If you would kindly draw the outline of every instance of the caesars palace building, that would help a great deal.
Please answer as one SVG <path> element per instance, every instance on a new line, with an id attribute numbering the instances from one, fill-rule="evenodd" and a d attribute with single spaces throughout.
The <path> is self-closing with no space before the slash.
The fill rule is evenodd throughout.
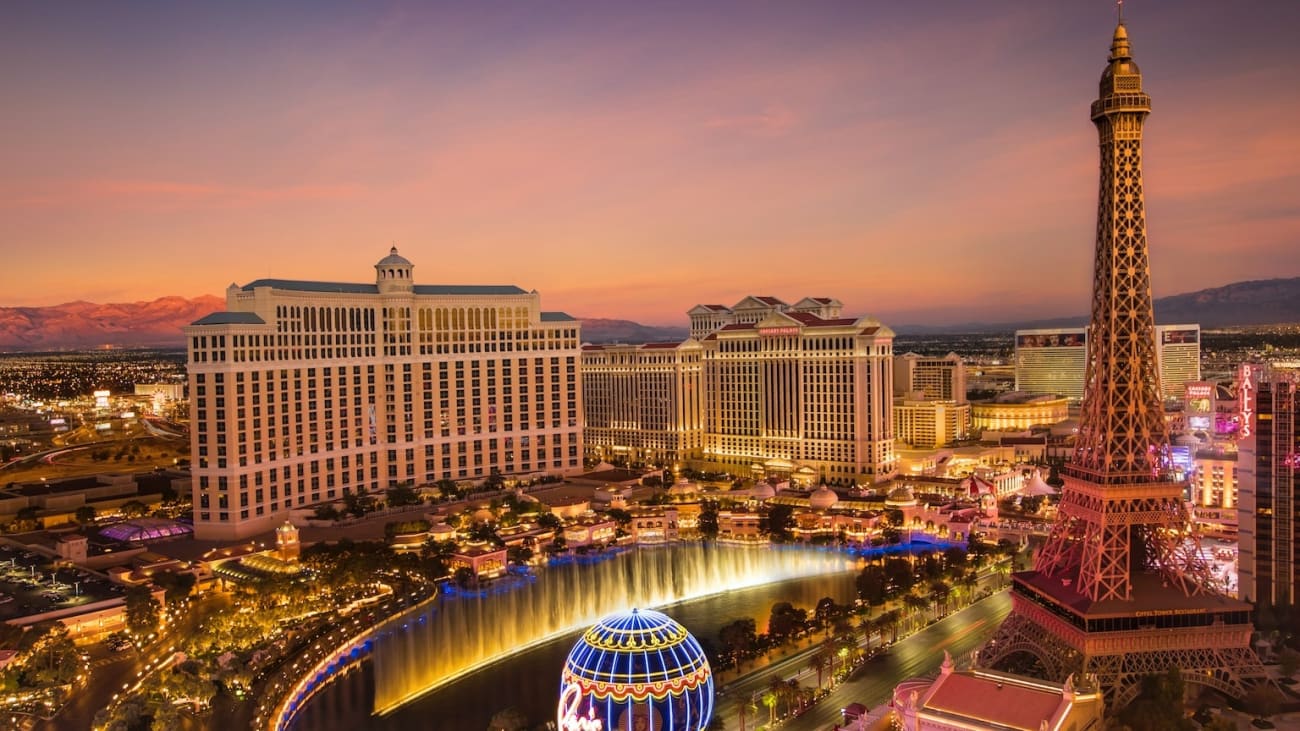
<path id="1" fill-rule="evenodd" d="M 413 265 L 394 250 L 377 264 L 374 283 L 339 283 L 265 279 L 227 289 L 227 310 L 204 317 L 183 330 L 187 336 L 195 531 L 198 538 L 231 540 L 265 532 L 286 519 L 288 511 L 355 493 L 447 479 L 481 479 L 492 474 L 573 473 L 582 468 L 583 443 L 578 321 L 563 313 L 541 311 L 539 294 L 511 286 L 417 285 L 413 279 Z"/>
<path id="2" fill-rule="evenodd" d="M 689 311 L 692 336 L 679 343 L 586 346 L 582 353 L 587 452 L 593 459 L 643 462 L 678 469 L 685 467 L 755 478 L 795 479 L 803 485 L 822 480 L 835 484 L 871 483 L 889 479 L 896 470 L 891 406 L 893 391 L 893 332 L 872 317 L 843 318 L 839 300 L 809 296 L 792 305 L 770 296 L 748 296 L 734 306 L 699 305 Z"/>

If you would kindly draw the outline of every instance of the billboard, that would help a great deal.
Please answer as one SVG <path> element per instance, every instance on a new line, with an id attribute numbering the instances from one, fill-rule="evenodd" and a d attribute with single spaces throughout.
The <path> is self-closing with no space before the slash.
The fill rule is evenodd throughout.
<path id="1" fill-rule="evenodd" d="M 1199 342 L 1199 329 L 1179 329 L 1175 330 L 1167 329 L 1162 331 L 1162 345 L 1179 344 L 1195 344 Z"/>
<path id="2" fill-rule="evenodd" d="M 1024 334 L 1016 335 L 1016 348 L 1053 347 L 1080 347 L 1086 345 L 1086 337 L 1084 333 L 1076 332 L 1062 332 L 1058 333 Z"/>

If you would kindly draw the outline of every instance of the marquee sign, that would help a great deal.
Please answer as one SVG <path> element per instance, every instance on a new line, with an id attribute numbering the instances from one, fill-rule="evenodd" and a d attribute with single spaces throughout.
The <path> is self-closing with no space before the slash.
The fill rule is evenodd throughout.
<path id="1" fill-rule="evenodd" d="M 558 731 L 602 731 L 603 725 L 601 720 L 597 718 L 594 704 L 589 704 L 588 711 L 584 716 L 580 714 L 578 709 L 583 699 L 581 689 L 576 683 L 565 683 L 557 710 Z"/>
<path id="2" fill-rule="evenodd" d="M 1241 419 L 1240 438 L 1247 438 L 1253 435 L 1253 424 L 1252 419 L 1255 412 L 1255 404 L 1256 388 L 1253 370 L 1249 364 L 1243 364 L 1240 369 L 1239 400 L 1239 412 Z"/>

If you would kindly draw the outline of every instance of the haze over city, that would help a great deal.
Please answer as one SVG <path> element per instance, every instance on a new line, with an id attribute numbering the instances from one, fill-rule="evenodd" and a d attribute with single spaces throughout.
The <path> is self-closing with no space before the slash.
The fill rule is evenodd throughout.
<path id="1" fill-rule="evenodd" d="M 7 261 L 0 274 L 4 305 L 46 305 L 78 299 L 102 302 L 222 293 L 228 284 L 272 276 L 356 282 L 392 243 L 414 262 L 420 283 L 511 283 L 542 292 L 549 306 L 581 315 L 677 324 L 696 301 L 732 303 L 747 293 L 836 295 L 853 311 L 899 324 L 1080 315 L 1087 310 L 1087 277 L 1058 275 L 1089 267 L 1096 202 L 1095 134 L 1086 109 L 1105 50 L 1097 31 L 1114 21 L 1111 3 L 548 4 L 483 7 L 397 2 L 372 4 L 21 4 L 8 7 L 0 47 L 0 81 L 10 112 L 0 119 L 0 232 Z M 1146 157 L 1154 294 L 1160 296 L 1246 279 L 1300 275 L 1299 101 L 1300 55 L 1292 37 L 1300 15 L 1295 3 L 1132 2 L 1125 13 L 1143 28 L 1135 43 L 1156 107 Z"/>

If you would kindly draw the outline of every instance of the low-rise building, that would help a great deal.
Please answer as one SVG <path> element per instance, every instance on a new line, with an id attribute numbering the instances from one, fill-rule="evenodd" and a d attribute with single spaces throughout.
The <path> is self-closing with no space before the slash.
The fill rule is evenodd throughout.
<path id="1" fill-rule="evenodd" d="M 1035 426 L 1049 426 L 1066 420 L 1069 416 L 1069 400 L 1065 397 L 1053 394 L 1033 393 L 1014 391 L 1000 395 L 992 400 L 972 403 L 971 413 L 974 431 L 1012 431 L 1029 429 Z"/>
<path id="2" fill-rule="evenodd" d="M 676 507 L 651 506 L 630 511 L 633 517 L 628 530 L 638 545 L 651 545 L 676 541 L 680 536 L 679 521 L 679 511 Z"/>
<path id="3" fill-rule="evenodd" d="M 755 543 L 766 542 L 766 537 L 759 529 L 760 521 L 762 516 L 759 512 L 746 509 L 734 509 L 718 511 L 718 531 L 717 540 L 724 542 Z"/>
<path id="4" fill-rule="evenodd" d="M 477 542 L 462 546 L 448 558 L 448 567 L 453 573 L 463 568 L 472 571 L 477 578 L 484 579 L 495 578 L 505 574 L 508 563 L 507 548 L 495 548 L 486 543 Z"/>
<path id="5" fill-rule="evenodd" d="M 1080 729 L 1101 728 L 1105 698 L 1097 687 L 1078 685 L 1072 676 L 1060 684 L 1008 673 L 979 669 L 957 670 L 946 650 L 938 677 L 933 679 L 921 678 L 905 681 L 896 686 L 892 703 L 894 728 L 904 731 L 1036 731 L 1044 729 Z"/>
<path id="6" fill-rule="evenodd" d="M 613 542 L 617 535 L 617 524 L 614 520 L 595 518 L 584 518 L 576 521 L 565 526 L 563 534 L 568 547 L 573 548 L 584 546 L 603 546 Z"/>

